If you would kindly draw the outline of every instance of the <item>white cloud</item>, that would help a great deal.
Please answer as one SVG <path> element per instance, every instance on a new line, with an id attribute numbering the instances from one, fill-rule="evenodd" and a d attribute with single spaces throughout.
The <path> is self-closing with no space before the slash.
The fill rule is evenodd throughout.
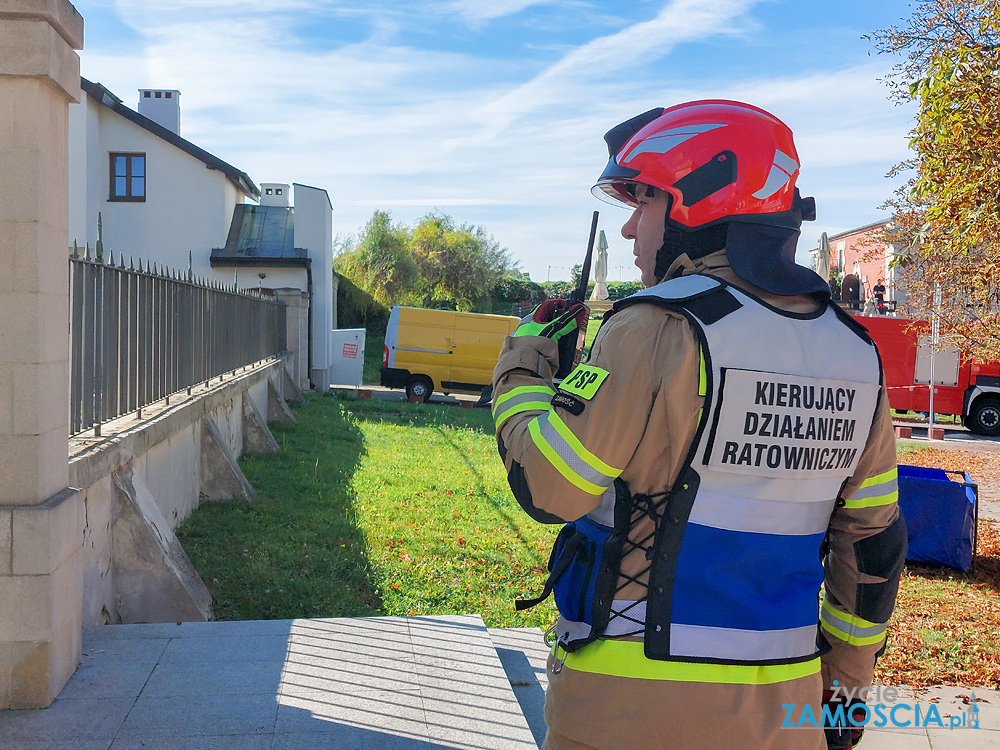
<path id="1" fill-rule="evenodd" d="M 550 109 L 568 100 L 578 107 L 581 102 L 596 100 L 594 83 L 607 81 L 615 74 L 626 70 L 624 78 L 643 79 L 643 67 L 669 54 L 677 44 L 731 32 L 735 21 L 760 0 L 719 0 L 711 4 L 698 0 L 672 0 L 651 20 L 635 24 L 613 34 L 597 38 L 572 50 L 536 77 L 513 90 L 488 106 L 483 113 L 484 120 L 488 120 L 494 130 L 507 125 L 514 119 L 542 109 Z"/>
<path id="2" fill-rule="evenodd" d="M 521 12 L 531 6 L 549 3 L 553 0 L 491 0 L 487 1 L 481 0 L 453 0 L 444 4 L 446 8 L 459 14 L 471 24 L 477 26 L 487 21 Z"/>

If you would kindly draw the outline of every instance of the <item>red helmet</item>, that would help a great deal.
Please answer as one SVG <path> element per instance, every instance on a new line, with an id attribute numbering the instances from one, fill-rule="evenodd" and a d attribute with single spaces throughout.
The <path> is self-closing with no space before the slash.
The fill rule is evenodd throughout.
<path id="1" fill-rule="evenodd" d="M 592 191 L 598 198 L 635 207 L 635 182 L 662 189 L 672 195 L 669 219 L 684 228 L 692 229 L 737 217 L 740 221 L 797 228 L 802 220 L 814 218 L 814 206 L 797 198 L 795 184 L 800 165 L 789 127 L 763 109 L 739 102 L 723 100 L 703 100 L 655 109 L 624 122 L 605 135 L 611 159 Z"/>

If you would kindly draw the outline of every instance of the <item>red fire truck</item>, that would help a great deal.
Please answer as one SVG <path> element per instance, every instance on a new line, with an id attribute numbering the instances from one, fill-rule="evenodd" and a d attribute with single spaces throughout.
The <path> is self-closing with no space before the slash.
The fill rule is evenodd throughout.
<path id="1" fill-rule="evenodd" d="M 928 344 L 930 327 L 926 322 L 883 316 L 853 316 L 867 329 L 877 345 L 881 356 L 892 409 L 928 412 L 930 408 L 930 392 L 931 349 Z M 935 387 L 934 392 L 934 413 L 960 415 L 963 423 L 970 431 L 981 435 L 1000 436 L 1000 362 L 979 362 L 962 355 L 954 348 L 934 353 L 933 362 Z"/>

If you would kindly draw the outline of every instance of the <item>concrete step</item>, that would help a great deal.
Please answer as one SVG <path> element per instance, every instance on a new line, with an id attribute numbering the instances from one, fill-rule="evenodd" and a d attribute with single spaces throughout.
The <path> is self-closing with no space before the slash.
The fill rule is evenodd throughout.
<path id="1" fill-rule="evenodd" d="M 0 711 L 0 747 L 12 750 L 130 750 L 134 748 L 182 750 L 288 750 L 294 748 L 339 748 L 393 750 L 448 748 L 475 750 L 534 750 L 537 746 L 492 639 L 479 615 L 435 617 L 322 619 L 109 626 L 84 630 L 83 663 L 50 708 L 42 711 Z M 515 647 L 499 646 L 516 663 Z"/>
<path id="2" fill-rule="evenodd" d="M 540 747 L 544 739 L 546 728 L 543 709 L 547 684 L 546 659 L 550 650 L 544 644 L 542 631 L 537 628 L 511 628 L 507 629 L 491 628 L 488 631 L 515 696 L 536 743 Z"/>

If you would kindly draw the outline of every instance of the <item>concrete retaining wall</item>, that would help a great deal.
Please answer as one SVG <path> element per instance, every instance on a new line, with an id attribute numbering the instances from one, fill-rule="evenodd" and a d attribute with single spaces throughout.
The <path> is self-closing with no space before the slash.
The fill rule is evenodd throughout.
<path id="1" fill-rule="evenodd" d="M 275 360 L 193 391 L 191 396 L 173 397 L 170 405 L 162 404 L 144 409 L 142 421 L 130 416 L 102 426 L 103 438 L 79 437 L 70 440 L 69 486 L 79 488 L 84 498 L 85 520 L 80 560 L 83 580 L 83 625 L 208 619 L 211 601 L 172 532 L 203 502 L 241 496 L 251 501 L 255 494 L 234 460 L 244 452 L 270 452 L 278 448 L 266 425 L 266 418 L 292 419 L 284 400 L 302 398 L 287 376 L 284 363 Z"/>

